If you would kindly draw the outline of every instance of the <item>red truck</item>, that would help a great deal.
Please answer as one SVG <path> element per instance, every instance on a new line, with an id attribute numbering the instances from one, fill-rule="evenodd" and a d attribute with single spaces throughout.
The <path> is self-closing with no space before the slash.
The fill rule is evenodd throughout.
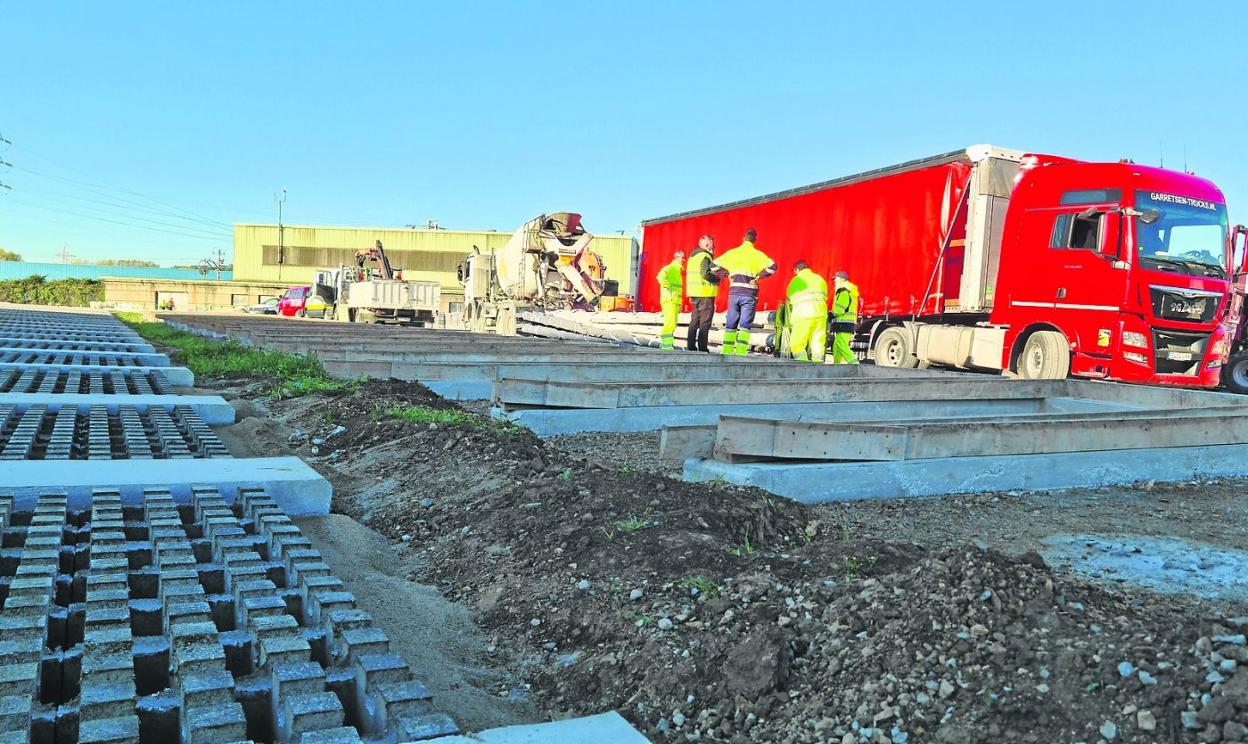
<path id="1" fill-rule="evenodd" d="M 1232 270 L 1230 233 L 1223 195 L 1213 183 L 1196 176 L 1128 162 L 1095 163 L 981 145 L 796 189 L 643 222 L 639 302 L 644 310 L 658 310 L 657 284 L 650 279 L 677 249 L 690 250 L 704 233 L 717 237 L 719 251 L 733 246 L 747 227 L 758 230 L 758 247 L 778 261 L 779 274 L 761 282 L 759 310 L 778 307 L 798 258 L 826 277 L 844 269 L 863 294 L 854 348 L 880 365 L 902 367 L 936 364 L 963 369 L 1005 370 L 1027 379 L 1060 379 L 1069 376 L 1191 386 L 1216 386 L 1235 333 L 1228 309 Z"/>

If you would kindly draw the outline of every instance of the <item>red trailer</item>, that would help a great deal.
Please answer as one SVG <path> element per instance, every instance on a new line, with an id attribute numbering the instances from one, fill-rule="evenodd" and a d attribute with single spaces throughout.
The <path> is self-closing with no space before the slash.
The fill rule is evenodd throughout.
<path id="1" fill-rule="evenodd" d="M 678 248 L 687 251 L 705 234 L 716 236 L 718 252 L 734 246 L 747 227 L 758 230 L 757 246 L 777 261 L 780 273 L 761 284 L 759 309 L 774 309 L 781 302 L 795 261 L 805 258 L 824 277 L 845 269 L 863 296 L 855 348 L 881 365 L 914 367 L 924 362 L 968 369 L 1007 370 L 1032 380 L 1076 376 L 1181 385 L 1215 386 L 1231 343 L 1227 319 L 1231 254 L 1227 215 L 1222 193 L 1214 184 L 1197 176 L 1129 163 L 1090 163 L 981 145 L 775 194 L 643 222 L 638 303 L 647 311 L 659 308 L 654 276 Z"/>

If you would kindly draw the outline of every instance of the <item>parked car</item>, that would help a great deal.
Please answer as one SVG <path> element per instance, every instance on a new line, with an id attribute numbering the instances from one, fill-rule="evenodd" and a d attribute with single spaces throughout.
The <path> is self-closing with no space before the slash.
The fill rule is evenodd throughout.
<path id="1" fill-rule="evenodd" d="M 311 288 L 307 286 L 289 288 L 277 302 L 277 314 L 288 317 L 311 317 L 322 318 L 326 317 L 329 306 L 324 300 L 311 292 Z"/>
<path id="2" fill-rule="evenodd" d="M 242 311 L 246 313 L 265 314 L 277 314 L 280 298 L 273 297 L 256 304 L 241 307 Z"/>

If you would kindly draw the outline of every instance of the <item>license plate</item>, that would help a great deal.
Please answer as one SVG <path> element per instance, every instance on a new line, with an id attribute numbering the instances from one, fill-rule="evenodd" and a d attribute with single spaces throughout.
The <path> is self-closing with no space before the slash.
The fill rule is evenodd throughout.
<path id="1" fill-rule="evenodd" d="M 1180 361 L 1189 361 L 1193 358 L 1191 352 L 1183 352 L 1171 351 L 1167 353 L 1167 357 L 1169 360 Z"/>

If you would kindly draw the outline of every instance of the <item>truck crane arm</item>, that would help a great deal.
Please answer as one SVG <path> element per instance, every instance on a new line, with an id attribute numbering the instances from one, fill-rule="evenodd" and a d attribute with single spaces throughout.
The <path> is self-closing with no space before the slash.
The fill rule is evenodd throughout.
<path id="1" fill-rule="evenodd" d="M 356 252 L 356 259 L 357 267 L 362 268 L 367 261 L 373 261 L 377 264 L 379 273 L 381 279 L 394 279 L 394 274 L 391 265 L 385 253 L 381 240 L 377 240 L 374 247 L 366 249 L 361 249 Z"/>

